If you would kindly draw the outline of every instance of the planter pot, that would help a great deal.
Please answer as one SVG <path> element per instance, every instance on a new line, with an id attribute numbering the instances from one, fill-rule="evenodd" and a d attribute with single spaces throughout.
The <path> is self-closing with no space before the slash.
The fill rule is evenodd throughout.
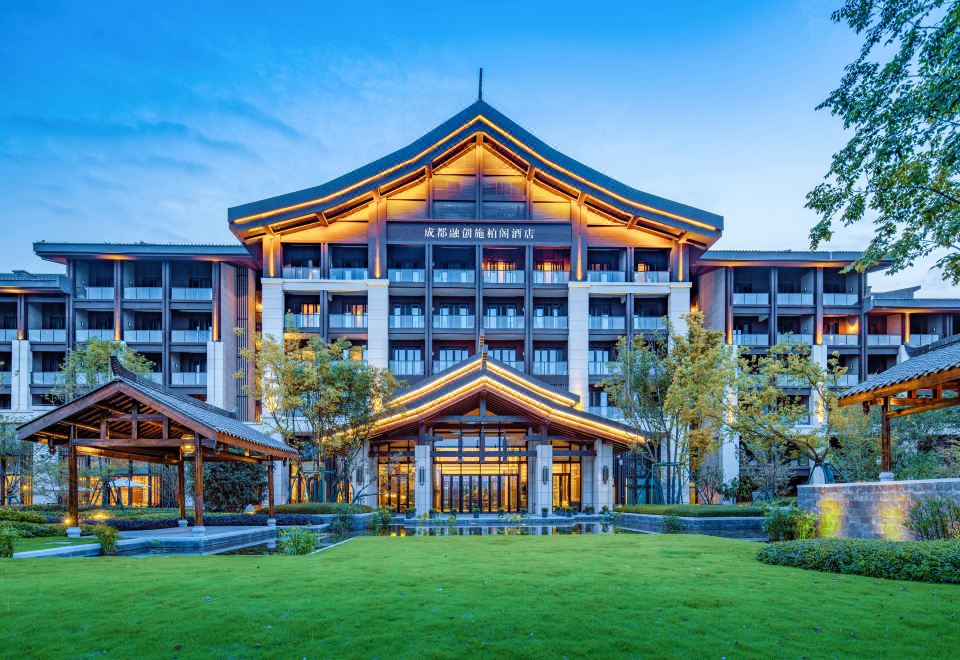
<path id="1" fill-rule="evenodd" d="M 548 517 L 548 511 L 542 511 L 542 518 L 544 518 L 544 519 Z"/>
<path id="2" fill-rule="evenodd" d="M 479 513 L 473 513 L 473 517 L 474 519 L 478 519 L 479 517 Z"/>

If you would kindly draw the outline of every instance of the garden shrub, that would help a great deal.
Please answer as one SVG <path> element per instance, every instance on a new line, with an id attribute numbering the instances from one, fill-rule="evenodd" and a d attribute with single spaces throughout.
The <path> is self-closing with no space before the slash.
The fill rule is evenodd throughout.
<path id="1" fill-rule="evenodd" d="M 4 526 L 14 530 L 23 538 L 46 537 L 66 536 L 66 526 L 57 524 L 41 524 L 25 522 L 3 522 Z"/>
<path id="2" fill-rule="evenodd" d="M 0 508 L 0 522 L 19 522 L 39 524 L 46 524 L 47 520 L 46 516 L 38 512 L 19 510 L 4 508 Z"/>
<path id="3" fill-rule="evenodd" d="M 664 517 L 663 522 L 663 534 L 682 534 L 687 532 L 687 525 L 686 521 L 677 516 L 669 515 Z"/>
<path id="4" fill-rule="evenodd" d="M 810 539 L 816 537 L 816 524 L 817 518 L 815 514 L 796 507 L 784 506 L 771 506 L 767 510 L 763 523 L 763 529 L 767 533 L 769 541 L 785 541 L 801 539 Z"/>
<path id="5" fill-rule="evenodd" d="M 15 529 L 8 525 L 4 524 L 0 524 L 0 558 L 9 558 L 13 556 L 17 539 L 20 538 L 20 535 Z"/>
<path id="6" fill-rule="evenodd" d="M 682 517 L 729 517 L 734 516 L 759 517 L 764 515 L 763 508 L 754 506 L 681 504 L 673 505 L 651 504 L 638 504 L 636 505 L 619 505 L 615 507 L 615 512 L 657 515 L 670 515 Z"/>
<path id="7" fill-rule="evenodd" d="M 388 506 L 389 507 L 381 507 L 376 509 L 373 516 L 370 521 L 370 525 L 371 529 L 380 529 L 388 527 L 392 521 L 392 519 L 394 512 L 393 508 Z"/>
<path id="8" fill-rule="evenodd" d="M 891 541 L 860 539 L 816 539 L 771 543 L 761 548 L 756 558 L 767 564 L 795 567 L 835 573 L 859 575 L 878 578 L 960 584 L 960 540 L 916 541 Z"/>
<path id="9" fill-rule="evenodd" d="M 358 514 L 371 512 L 372 508 L 368 506 L 358 504 L 335 502 L 310 502 L 306 503 L 297 503 L 277 505 L 275 508 L 275 513 L 304 514 L 327 514 L 350 513 Z"/>
<path id="10" fill-rule="evenodd" d="M 336 536 L 341 538 L 347 535 L 353 526 L 354 514 L 348 513 L 340 513 L 335 515 L 331 523 L 331 530 L 334 534 Z"/>
<path id="11" fill-rule="evenodd" d="M 283 530 L 280 533 L 280 550 L 282 554 L 301 555 L 308 554 L 316 549 L 318 539 L 317 534 L 305 527 L 298 527 L 298 528 Z"/>
<path id="12" fill-rule="evenodd" d="M 917 500 L 909 511 L 905 525 L 917 540 L 955 539 L 960 538 L 960 505 L 948 498 L 942 497 L 927 497 Z"/>
<path id="13" fill-rule="evenodd" d="M 103 524 L 98 524 L 93 527 L 93 533 L 99 540 L 102 554 L 111 555 L 116 553 L 119 540 L 119 531 L 115 528 L 111 526 Z"/>

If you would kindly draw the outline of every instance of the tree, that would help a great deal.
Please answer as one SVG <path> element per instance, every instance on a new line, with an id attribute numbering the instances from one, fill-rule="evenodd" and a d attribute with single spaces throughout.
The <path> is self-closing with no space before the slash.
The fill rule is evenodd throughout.
<path id="1" fill-rule="evenodd" d="M 693 312 L 683 317 L 687 328 L 681 332 L 668 321 L 669 351 L 664 342 L 647 342 L 642 335 L 635 335 L 632 347 L 625 336 L 617 342 L 617 360 L 611 364 L 611 376 L 602 385 L 616 403 L 626 424 L 634 431 L 633 450 L 644 452 L 666 489 L 663 500 L 672 504 L 682 500 L 683 490 L 691 474 L 698 472 L 703 455 L 717 446 L 716 429 L 725 423 L 729 388 L 733 381 L 732 349 L 726 345 L 722 333 L 704 327 L 702 312 Z"/>
<path id="2" fill-rule="evenodd" d="M 305 339 L 293 332 L 287 332 L 280 341 L 270 337 L 256 336 L 250 348 L 241 351 L 242 356 L 255 366 L 251 384 L 245 387 L 250 395 L 261 401 L 272 428 L 289 444 L 301 450 L 306 446 L 312 447 L 317 457 L 319 470 L 324 458 L 335 457 L 336 478 L 339 483 L 352 486 L 354 500 L 359 499 L 376 481 L 377 475 L 360 468 L 363 448 L 377 422 L 390 412 L 389 403 L 399 384 L 389 371 L 371 366 L 361 359 L 362 351 L 343 338 L 329 343 L 318 337 Z"/>
<path id="3" fill-rule="evenodd" d="M 936 262 L 954 284 L 960 283 L 960 56 L 960 4 L 954 0 L 847 0 L 832 16 L 833 22 L 844 23 L 866 39 L 856 60 L 847 66 L 840 85 L 819 107 L 841 118 L 845 129 L 853 131 L 848 143 L 834 155 L 825 180 L 807 195 L 807 205 L 822 218 L 810 232 L 812 248 L 832 238 L 834 220 L 847 227 L 869 218 L 875 225 L 874 235 L 862 257 L 851 265 L 860 272 L 884 259 L 892 260 L 891 273 L 911 266 L 916 258 L 947 250 Z"/>
<path id="4" fill-rule="evenodd" d="M 960 478 L 960 406 L 894 418 L 891 422 L 891 427 L 894 470 L 898 479 Z M 872 410 L 871 423 L 875 428 L 879 428 L 879 414 Z"/>
<path id="5" fill-rule="evenodd" d="M 50 391 L 49 398 L 57 405 L 75 400 L 101 385 L 112 377 L 110 358 L 116 356 L 124 367 L 137 375 L 145 376 L 151 372 L 154 366 L 152 362 L 122 342 L 92 339 L 79 345 L 76 349 L 69 351 L 60 367 L 60 383 Z"/>
<path id="6" fill-rule="evenodd" d="M 18 439 L 15 424 L 0 416 L 0 505 L 4 505 L 21 503 L 21 495 L 29 468 L 31 452 L 28 443 L 22 442 Z"/>
<path id="7" fill-rule="evenodd" d="M 220 462 L 206 462 L 203 467 L 204 477 L 203 492 L 205 507 L 212 511 L 221 512 L 241 512 L 249 505 L 259 505 L 267 494 L 267 466 L 253 463 L 222 461 Z M 187 477 L 192 483 L 195 467 L 193 463 L 188 463 L 187 468 Z"/>

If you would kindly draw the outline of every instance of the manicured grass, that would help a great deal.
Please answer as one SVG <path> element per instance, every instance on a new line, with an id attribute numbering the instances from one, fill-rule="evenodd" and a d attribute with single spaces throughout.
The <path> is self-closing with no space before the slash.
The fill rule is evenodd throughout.
<path id="1" fill-rule="evenodd" d="M 714 505 L 678 504 L 674 505 L 640 504 L 638 505 L 622 505 L 616 507 L 616 511 L 627 513 L 666 515 L 685 517 L 723 517 L 732 516 L 759 517 L 763 515 L 763 511 L 760 507 L 747 505 Z"/>
<path id="2" fill-rule="evenodd" d="M 953 655 L 960 641 L 960 587 L 880 580 L 771 566 L 756 561 L 757 544 L 702 536 L 601 535 L 576 537 L 364 537 L 308 557 L 270 556 L 121 558 L 0 561 L 0 648 L 16 649 L 19 656 L 74 657 L 101 654 L 117 657 L 476 657 L 680 656 L 695 657 L 940 657 Z"/>
<path id="3" fill-rule="evenodd" d="M 61 547 L 69 545 L 86 544 L 98 544 L 98 539 L 90 537 L 78 539 L 63 537 L 34 537 L 17 539 L 14 552 L 23 552 Z"/>

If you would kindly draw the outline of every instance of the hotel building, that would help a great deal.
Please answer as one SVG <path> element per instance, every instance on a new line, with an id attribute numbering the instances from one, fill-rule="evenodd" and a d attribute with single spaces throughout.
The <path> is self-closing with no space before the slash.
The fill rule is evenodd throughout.
<path id="1" fill-rule="evenodd" d="M 251 372 L 238 353 L 257 330 L 276 339 L 288 332 L 351 340 L 371 365 L 387 368 L 409 385 L 400 395 L 404 411 L 383 423 L 351 474 L 377 484 L 363 493 L 364 502 L 428 511 L 531 511 L 560 506 L 595 507 L 651 498 L 651 474 L 625 442 L 629 433 L 602 387 L 618 336 L 663 337 L 667 319 L 678 328 L 693 305 L 733 344 L 752 352 L 766 350 L 788 332 L 822 361 L 838 352 L 851 385 L 899 360 L 905 343 L 924 344 L 954 333 L 960 301 L 917 298 L 917 288 L 878 294 L 868 287 L 868 273 L 841 273 L 858 253 L 712 250 L 723 231 L 722 216 L 630 188 L 556 151 L 480 100 L 405 148 L 323 185 L 231 208 L 227 218 L 238 243 L 224 246 L 188 245 L 36 243 L 37 255 L 65 266 L 65 274 L 16 273 L 0 276 L 0 408 L 24 419 L 42 409 L 66 350 L 92 337 L 122 340 L 155 363 L 155 381 L 183 395 L 198 397 L 257 425 L 260 411 L 233 374 Z M 324 478 L 324 464 L 307 455 L 302 474 L 290 463 L 277 481 L 279 501 L 336 497 L 336 487 Z M 739 472 L 734 446 L 724 446 L 714 459 L 730 479 Z"/>

